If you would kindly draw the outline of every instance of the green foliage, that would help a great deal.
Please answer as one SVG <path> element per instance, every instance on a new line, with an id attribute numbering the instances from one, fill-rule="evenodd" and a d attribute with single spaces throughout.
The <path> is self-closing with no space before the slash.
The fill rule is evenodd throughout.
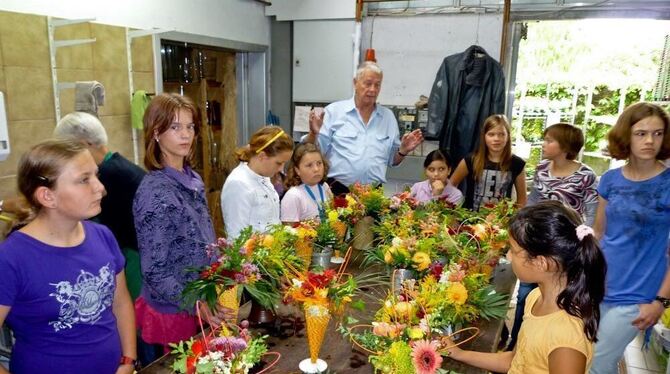
<path id="1" fill-rule="evenodd" d="M 366 215 L 377 218 L 385 207 L 386 207 L 387 201 L 383 193 L 374 193 L 362 198 L 362 202 L 365 206 L 366 211 Z"/>
<path id="2" fill-rule="evenodd" d="M 392 343 L 388 351 L 381 355 L 371 355 L 368 360 L 373 363 L 373 365 L 384 373 L 405 374 L 413 374 L 415 373 L 411 357 L 412 350 L 406 342 L 402 341 L 397 341 Z"/>
<path id="3" fill-rule="evenodd" d="M 574 87 L 578 89 L 575 118 L 571 121 L 561 118 L 578 126 L 585 126 L 585 151 L 598 151 L 610 126 L 590 121 L 585 124 L 585 113 L 590 110 L 591 116 L 617 116 L 623 87 L 625 91 L 624 107 L 637 102 L 650 100 L 657 76 L 661 53 L 668 24 L 659 21 L 621 20 L 585 20 L 581 21 L 547 21 L 527 23 L 527 37 L 521 41 L 516 80 L 518 89 L 515 95 L 515 104 L 519 103 L 522 95 L 521 90 L 526 89 L 524 110 L 539 114 L 571 112 Z M 526 141 L 540 142 L 544 124 L 542 119 L 523 119 L 522 134 Z M 595 87 L 592 102 L 586 103 L 589 87 Z M 642 90 L 646 97 L 640 98 Z"/>
<path id="4" fill-rule="evenodd" d="M 473 300 L 473 304 L 479 309 L 480 317 L 487 320 L 496 319 L 502 319 L 506 317 L 507 309 L 508 295 L 497 293 L 494 288 L 495 287 L 489 285 L 476 291 L 475 294 L 471 299 Z"/>
<path id="5" fill-rule="evenodd" d="M 318 252 L 326 247 L 335 247 L 338 242 L 338 238 L 337 234 L 328 221 L 324 220 L 317 225 L 315 229 L 316 233 L 314 240 L 314 251 Z"/>
<path id="6" fill-rule="evenodd" d="M 243 357 L 243 361 L 250 366 L 261 361 L 262 356 L 268 351 L 267 346 L 265 343 L 266 336 L 262 336 L 264 337 L 254 339 L 250 342 L 244 353 Z"/>
<path id="7" fill-rule="evenodd" d="M 592 120 L 590 120 L 587 126 L 585 137 L 585 143 L 584 150 L 588 152 L 592 152 L 599 151 L 601 142 L 606 139 L 606 135 L 610 129 L 609 125 L 605 125 Z"/>
<path id="8" fill-rule="evenodd" d="M 537 142 L 542 141 L 542 137 L 544 130 L 544 126 L 545 118 L 524 118 L 522 125 L 522 135 L 525 140 L 529 142 Z"/>
<path id="9" fill-rule="evenodd" d="M 526 168 L 525 166 L 526 174 L 527 176 L 532 178 L 534 176 L 537 164 L 540 162 L 541 158 L 541 148 L 532 148 L 531 151 L 530 156 L 526 163 Z"/>

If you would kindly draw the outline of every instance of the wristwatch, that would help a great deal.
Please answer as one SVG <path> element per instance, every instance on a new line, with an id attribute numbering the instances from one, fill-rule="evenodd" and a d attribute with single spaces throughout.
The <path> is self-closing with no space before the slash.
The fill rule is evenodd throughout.
<path id="1" fill-rule="evenodd" d="M 134 366 L 136 362 L 136 360 L 130 357 L 126 356 L 122 356 L 120 360 L 120 365 L 132 365 Z"/>
<path id="2" fill-rule="evenodd" d="M 654 300 L 657 301 L 661 302 L 664 308 L 669 308 L 670 306 L 670 299 L 668 298 L 663 297 L 659 296 L 656 296 Z"/>

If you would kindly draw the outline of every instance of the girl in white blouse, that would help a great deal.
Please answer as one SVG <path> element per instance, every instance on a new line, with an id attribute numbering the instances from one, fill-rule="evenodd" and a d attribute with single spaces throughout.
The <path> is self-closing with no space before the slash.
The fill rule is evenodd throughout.
<path id="1" fill-rule="evenodd" d="M 284 168 L 285 163 L 290 159 L 293 148 L 293 141 L 279 126 L 266 126 L 254 133 L 248 145 L 237 150 L 236 155 L 241 162 L 231 173 L 225 181 L 221 195 L 221 200 L 224 223 L 228 238 L 235 239 L 243 229 L 250 226 L 256 231 L 264 232 L 268 226 L 280 223 L 280 204 L 279 197 L 271 181 L 271 177 Z"/>

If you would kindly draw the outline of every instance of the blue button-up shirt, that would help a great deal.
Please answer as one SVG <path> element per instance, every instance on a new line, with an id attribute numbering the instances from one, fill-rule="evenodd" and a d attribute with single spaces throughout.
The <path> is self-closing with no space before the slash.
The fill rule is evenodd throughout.
<path id="1" fill-rule="evenodd" d="M 386 183 L 386 166 L 393 166 L 394 156 L 400 147 L 399 130 L 397 122 L 391 110 L 380 105 L 376 105 L 366 126 L 355 106 L 354 98 L 333 103 L 326 107 L 324 121 L 318 136 L 319 147 L 330 164 L 329 176 L 346 185 L 360 182 L 364 184 L 375 183 Z"/>

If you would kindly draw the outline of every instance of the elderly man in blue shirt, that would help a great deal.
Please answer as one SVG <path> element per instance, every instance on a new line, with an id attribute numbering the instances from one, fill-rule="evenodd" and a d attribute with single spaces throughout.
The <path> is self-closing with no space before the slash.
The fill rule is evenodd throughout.
<path id="1" fill-rule="evenodd" d="M 313 143 L 317 141 L 322 152 L 330 164 L 328 176 L 332 191 L 336 195 L 347 192 L 347 186 L 357 182 L 365 184 L 381 184 L 386 182 L 386 166 L 395 166 L 401 163 L 405 157 L 424 141 L 420 129 L 405 134 L 400 140 L 397 121 L 391 110 L 380 105 L 376 101 L 380 92 L 383 74 L 379 66 L 372 62 L 365 62 L 357 69 L 354 81 L 354 98 L 329 104 L 320 115 L 313 110 L 310 114 L 310 132 L 304 141 Z"/>

